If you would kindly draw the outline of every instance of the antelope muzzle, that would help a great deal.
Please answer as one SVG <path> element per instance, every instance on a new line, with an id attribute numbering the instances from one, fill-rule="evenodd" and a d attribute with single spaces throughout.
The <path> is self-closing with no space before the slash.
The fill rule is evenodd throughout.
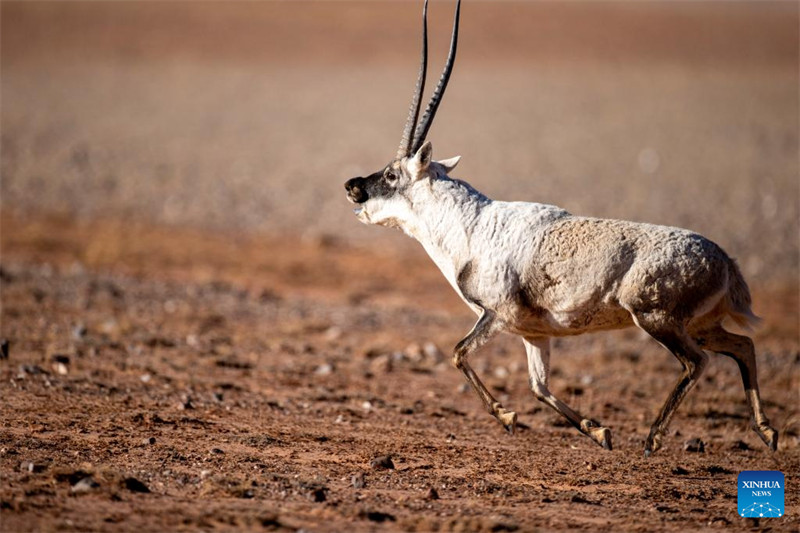
<path id="1" fill-rule="evenodd" d="M 347 197 L 349 201 L 359 204 L 368 201 L 368 195 L 366 191 L 366 182 L 365 178 L 359 177 L 348 180 L 345 184 L 345 188 L 347 192 Z"/>

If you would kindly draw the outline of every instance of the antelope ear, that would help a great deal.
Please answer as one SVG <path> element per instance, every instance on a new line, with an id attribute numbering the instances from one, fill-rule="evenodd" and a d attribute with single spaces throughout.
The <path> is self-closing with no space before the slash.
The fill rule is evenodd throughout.
<path id="1" fill-rule="evenodd" d="M 459 162 L 462 156 L 456 156 L 451 158 L 443 160 L 437 161 L 436 162 L 443 167 L 447 173 L 451 172 L 455 168 Z"/>
<path id="2" fill-rule="evenodd" d="M 432 145 L 430 141 L 426 141 L 409 161 L 409 169 L 414 180 L 422 177 L 422 174 L 428 170 L 432 157 Z"/>

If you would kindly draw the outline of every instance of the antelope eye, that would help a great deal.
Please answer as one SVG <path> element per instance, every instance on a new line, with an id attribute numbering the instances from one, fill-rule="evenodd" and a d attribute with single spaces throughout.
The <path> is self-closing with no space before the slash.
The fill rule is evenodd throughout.
<path id="1" fill-rule="evenodd" d="M 385 178 L 387 182 L 392 183 L 396 181 L 397 180 L 397 176 L 394 174 L 389 172 L 385 174 Z"/>

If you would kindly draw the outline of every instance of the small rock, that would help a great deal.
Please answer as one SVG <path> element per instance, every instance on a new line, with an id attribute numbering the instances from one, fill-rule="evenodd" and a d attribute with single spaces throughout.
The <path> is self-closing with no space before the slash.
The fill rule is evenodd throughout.
<path id="1" fill-rule="evenodd" d="M 389 354 L 382 354 L 374 357 L 371 361 L 369 367 L 371 372 L 376 373 L 388 373 L 393 371 L 394 366 L 392 358 Z"/>
<path id="2" fill-rule="evenodd" d="M 46 469 L 46 465 L 41 464 L 37 464 L 33 462 L 29 461 L 23 461 L 20 465 L 20 470 L 31 473 L 41 473 Z"/>
<path id="3" fill-rule="evenodd" d="M 331 341 L 339 339 L 342 335 L 342 329 L 336 326 L 332 326 L 325 331 L 324 335 L 326 341 Z"/>
<path id="4" fill-rule="evenodd" d="M 689 440 L 684 443 L 684 451 L 695 453 L 704 453 L 705 449 L 705 444 L 700 438 L 694 438 Z"/>
<path id="5" fill-rule="evenodd" d="M 674 468 L 671 471 L 673 475 L 685 475 L 689 474 L 689 471 L 684 468 L 678 466 Z"/>
<path id="6" fill-rule="evenodd" d="M 76 493 L 76 494 L 89 492 L 101 486 L 97 481 L 94 480 L 92 476 L 88 476 L 82 478 L 75 483 L 71 488 L 71 492 Z"/>
<path id="7" fill-rule="evenodd" d="M 151 374 L 148 373 L 141 375 L 140 378 L 139 378 L 142 383 L 148 383 L 150 382 L 152 378 Z"/>
<path id="8" fill-rule="evenodd" d="M 426 493 L 425 495 L 425 499 L 430 501 L 439 499 L 439 495 L 437 490 L 433 487 L 430 487 Z"/>
<path id="9" fill-rule="evenodd" d="M 425 357 L 422 347 L 416 343 L 411 343 L 404 351 L 404 352 L 409 360 L 415 363 L 420 363 Z"/>
<path id="10" fill-rule="evenodd" d="M 362 489 L 366 486 L 364 472 L 359 472 L 351 476 L 351 483 L 354 489 Z"/>
<path id="11" fill-rule="evenodd" d="M 495 368 L 493 373 L 495 377 L 499 379 L 503 379 L 508 378 L 509 374 L 508 370 L 504 367 L 503 366 L 499 366 Z"/>
<path id="12" fill-rule="evenodd" d="M 370 463 L 370 467 L 374 469 L 395 469 L 395 466 L 390 456 L 388 455 L 375 457 Z"/>
<path id="13" fill-rule="evenodd" d="M 203 479 L 205 479 L 209 477 L 212 473 L 210 470 L 201 470 L 200 474 L 200 478 Z"/>
<path id="14" fill-rule="evenodd" d="M 243 491 L 242 491 L 240 495 L 241 498 L 246 499 L 251 499 L 255 497 L 255 492 L 251 489 L 247 489 Z"/>
<path id="15" fill-rule="evenodd" d="M 126 489 L 132 492 L 141 493 L 150 493 L 150 490 L 144 483 L 133 477 L 129 477 L 124 479 L 123 483 Z"/>
<path id="16" fill-rule="evenodd" d="M 74 340 L 79 341 L 85 337 L 87 333 L 87 329 L 85 325 L 81 324 L 78 324 L 73 327 L 72 332 L 72 336 Z"/>
<path id="17" fill-rule="evenodd" d="M 380 523 L 387 521 L 396 521 L 396 517 L 388 513 L 377 511 L 364 511 L 359 512 L 359 516 L 368 520 Z"/>
<path id="18" fill-rule="evenodd" d="M 156 438 L 151 436 L 151 437 L 144 439 L 143 442 L 144 445 L 152 445 L 156 443 Z"/>
<path id="19" fill-rule="evenodd" d="M 730 447 L 730 449 L 735 450 L 740 450 L 745 451 L 753 449 L 745 442 L 741 440 L 737 440 L 737 441 L 733 443 Z"/>
<path id="20" fill-rule="evenodd" d="M 24 377 L 25 374 L 34 375 L 47 374 L 49 373 L 37 365 L 30 365 L 24 364 L 19 366 L 19 375 Z"/>
<path id="21" fill-rule="evenodd" d="M 185 410 L 190 410 L 195 408 L 195 407 L 190 396 L 186 396 L 183 400 L 179 406 L 180 409 Z"/>
<path id="22" fill-rule="evenodd" d="M 334 369 L 333 365 L 328 363 L 320 365 L 315 369 L 314 373 L 317 375 L 329 375 L 333 373 Z"/>
<path id="23" fill-rule="evenodd" d="M 587 470 L 592 471 L 593 471 L 597 468 L 596 467 L 593 463 L 589 462 L 587 464 Z"/>
<path id="24" fill-rule="evenodd" d="M 708 473 L 712 475 L 722 474 L 725 475 L 732 474 L 732 471 L 724 467 L 717 465 L 711 465 L 707 467 Z"/>
<path id="25" fill-rule="evenodd" d="M 432 342 L 426 342 L 423 347 L 423 352 L 426 357 L 431 360 L 435 363 L 441 362 L 445 357 L 443 352 L 437 345 Z"/>
<path id="26" fill-rule="evenodd" d="M 7 339 L 3 339 L 1 340 L 0 341 L 0 359 L 5 360 L 9 359 L 9 342 Z"/>
<path id="27" fill-rule="evenodd" d="M 52 363 L 52 367 L 55 372 L 60 375 L 65 375 L 69 373 L 70 356 L 63 354 L 55 354 L 51 356 Z"/>
<path id="28" fill-rule="evenodd" d="M 597 505 L 597 503 L 593 501 L 588 500 L 580 495 L 579 494 L 575 494 L 571 497 L 570 501 L 573 503 L 579 503 L 593 505 Z"/>

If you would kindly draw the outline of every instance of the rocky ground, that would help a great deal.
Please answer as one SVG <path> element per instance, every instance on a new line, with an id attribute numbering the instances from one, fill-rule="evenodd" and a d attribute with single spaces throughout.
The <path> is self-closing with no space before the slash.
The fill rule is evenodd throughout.
<path id="1" fill-rule="evenodd" d="M 615 451 L 603 451 L 537 402 L 527 390 L 523 348 L 516 339 L 504 336 L 475 357 L 475 367 L 503 402 L 520 413 L 520 430 L 512 438 L 489 416 L 449 362 L 449 349 L 470 327 L 472 318 L 425 257 L 380 255 L 330 242 L 294 242 L 284 239 L 238 239 L 228 235 L 125 224 L 3 217 L 2 336 L 10 340 L 8 357 L 0 361 L 4 424 L 0 432 L 3 531 L 81 530 L 118 531 L 175 529 L 485 531 L 560 529 L 600 531 L 643 530 L 748 529 L 755 526 L 798 528 L 800 508 L 796 474 L 800 469 L 800 363 L 797 339 L 797 292 L 777 291 L 754 295 L 767 325 L 756 334 L 761 384 L 767 412 L 782 435 L 779 452 L 771 454 L 748 428 L 748 416 L 735 363 L 718 356 L 676 416 L 664 449 L 648 460 L 641 453 L 648 427 L 680 368 L 672 356 L 634 330 L 562 340 L 555 344 L 553 387 L 555 394 L 613 428 Z M 742 470 L 779 469 L 787 474 L 787 517 L 755 522 L 736 515 L 736 475 Z"/>

